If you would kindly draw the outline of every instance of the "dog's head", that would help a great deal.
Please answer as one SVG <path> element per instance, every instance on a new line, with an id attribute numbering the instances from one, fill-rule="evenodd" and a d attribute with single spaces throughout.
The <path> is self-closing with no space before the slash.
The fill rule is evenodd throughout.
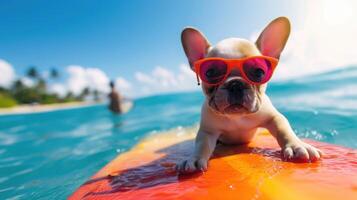
<path id="1" fill-rule="evenodd" d="M 239 58 L 262 55 L 273 57 L 278 59 L 287 41 L 290 31 L 290 24 L 288 19 L 284 17 L 279 17 L 271 22 L 262 32 L 258 38 L 255 44 L 245 39 L 234 38 L 230 38 L 220 41 L 216 46 L 211 46 L 205 36 L 199 31 L 190 27 L 183 30 L 181 37 L 183 47 L 192 70 L 196 61 L 203 58 L 212 57 L 219 57 L 228 59 Z M 202 88 L 208 101 L 209 106 L 215 111 L 222 114 L 234 114 L 253 113 L 258 111 L 261 105 L 263 96 L 266 88 L 266 84 L 258 85 L 250 84 L 242 78 L 242 76 L 238 70 L 232 70 L 225 81 L 222 84 L 213 86 L 203 83 L 202 84 Z"/>

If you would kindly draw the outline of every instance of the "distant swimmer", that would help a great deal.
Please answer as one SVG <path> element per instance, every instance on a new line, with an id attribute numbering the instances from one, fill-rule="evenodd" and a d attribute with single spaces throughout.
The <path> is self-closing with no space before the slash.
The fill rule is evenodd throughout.
<path id="1" fill-rule="evenodd" d="M 120 94 L 116 91 L 114 82 L 112 81 L 111 80 L 110 85 L 111 90 L 108 96 L 110 101 L 109 106 L 109 108 L 112 112 L 120 114 L 121 112 L 122 114 L 121 103 L 121 98 Z"/>

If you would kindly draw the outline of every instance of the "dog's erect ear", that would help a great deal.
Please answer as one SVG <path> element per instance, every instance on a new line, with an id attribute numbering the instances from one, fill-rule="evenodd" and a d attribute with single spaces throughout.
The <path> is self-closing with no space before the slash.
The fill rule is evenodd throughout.
<path id="1" fill-rule="evenodd" d="M 210 45 L 208 41 L 203 34 L 199 31 L 191 27 L 188 27 L 183 30 L 181 34 L 181 39 L 182 45 L 192 70 L 193 68 L 194 62 L 200 59 L 204 58 L 207 53 L 208 49 Z"/>
<path id="2" fill-rule="evenodd" d="M 274 57 L 278 59 L 279 59 L 281 53 L 288 39 L 290 32 L 290 24 L 289 20 L 285 17 L 280 17 L 269 23 L 269 24 L 262 32 L 258 38 L 256 42 L 256 44 L 261 53 L 266 56 Z"/>

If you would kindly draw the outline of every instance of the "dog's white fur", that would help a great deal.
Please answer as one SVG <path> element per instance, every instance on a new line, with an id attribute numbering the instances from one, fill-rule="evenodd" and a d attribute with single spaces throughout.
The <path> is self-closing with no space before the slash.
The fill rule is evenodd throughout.
<path id="1" fill-rule="evenodd" d="M 180 173 L 190 173 L 199 170 L 207 170 L 208 161 L 214 150 L 218 140 L 224 144 L 244 144 L 250 142 L 254 137 L 260 128 L 267 128 L 276 139 L 282 149 L 283 157 L 288 160 L 293 159 L 297 159 L 308 162 L 319 160 L 322 154 L 320 150 L 300 140 L 293 131 L 287 119 L 275 109 L 268 96 L 265 94 L 266 84 L 258 86 L 251 86 L 246 90 L 245 100 L 246 106 L 235 113 L 225 113 L 223 108 L 221 111 L 218 105 L 216 110 L 210 105 L 210 101 L 216 101 L 217 104 L 222 105 L 226 104 L 227 95 L 219 85 L 214 95 L 206 91 L 210 87 L 203 83 L 202 88 L 207 97 L 202 107 L 200 127 L 195 142 L 195 150 L 193 155 L 176 166 Z M 191 67 L 195 61 L 204 57 L 240 58 L 259 55 L 263 54 L 269 56 L 279 58 L 280 54 L 284 47 L 290 32 L 290 24 L 287 18 L 283 17 L 279 17 L 271 22 L 264 30 L 260 36 L 256 44 L 243 39 L 235 38 L 226 39 L 218 43 L 216 46 L 212 47 L 202 33 L 193 28 L 186 28 L 182 34 L 182 40 L 183 46 Z M 235 75 L 232 75 L 225 81 L 228 82 L 232 79 L 241 79 L 239 72 Z"/>

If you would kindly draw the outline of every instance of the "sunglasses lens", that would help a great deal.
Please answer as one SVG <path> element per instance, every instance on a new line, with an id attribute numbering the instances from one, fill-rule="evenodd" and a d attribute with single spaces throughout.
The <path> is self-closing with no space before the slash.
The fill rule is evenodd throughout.
<path id="1" fill-rule="evenodd" d="M 272 74 L 272 65 L 270 61 L 266 59 L 262 58 L 253 58 L 246 60 L 243 64 L 243 70 L 248 79 L 253 82 L 259 84 L 265 83 L 266 82 L 271 78 Z"/>
<path id="2" fill-rule="evenodd" d="M 209 60 L 207 61 L 206 61 L 201 64 L 200 71 L 199 73 L 202 80 L 207 83 L 212 84 L 216 84 L 222 81 L 226 74 L 228 69 L 227 65 L 224 61 L 218 60 Z"/>

